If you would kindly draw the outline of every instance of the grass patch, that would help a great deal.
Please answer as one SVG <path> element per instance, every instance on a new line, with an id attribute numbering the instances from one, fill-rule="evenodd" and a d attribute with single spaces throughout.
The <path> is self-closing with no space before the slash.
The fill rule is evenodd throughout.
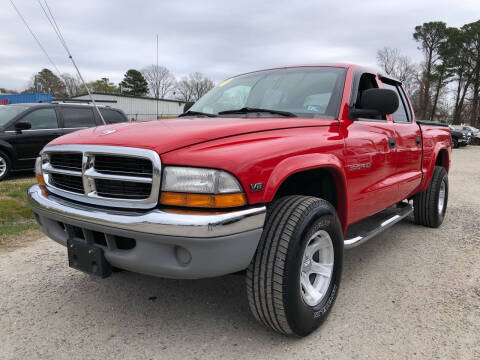
<path id="1" fill-rule="evenodd" d="M 0 245 L 5 244 L 10 237 L 14 236 L 18 236 L 29 230 L 36 229 L 37 226 L 27 200 L 27 189 L 36 182 L 34 178 L 23 178 L 21 179 L 17 179 L 7 180 L 0 182 Z"/>

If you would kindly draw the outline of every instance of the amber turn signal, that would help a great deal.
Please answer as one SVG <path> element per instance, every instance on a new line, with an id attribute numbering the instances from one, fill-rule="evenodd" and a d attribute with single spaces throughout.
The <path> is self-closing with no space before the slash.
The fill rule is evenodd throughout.
<path id="1" fill-rule="evenodd" d="M 36 179 L 38 184 L 43 185 L 45 185 L 45 182 L 43 176 L 40 174 L 36 174 Z"/>
<path id="2" fill-rule="evenodd" d="M 238 207 L 246 205 L 246 198 L 243 193 L 223 194 L 194 194 L 184 193 L 162 192 L 160 199 L 160 203 L 163 205 L 182 206 L 186 207 L 209 208 L 225 208 Z"/>

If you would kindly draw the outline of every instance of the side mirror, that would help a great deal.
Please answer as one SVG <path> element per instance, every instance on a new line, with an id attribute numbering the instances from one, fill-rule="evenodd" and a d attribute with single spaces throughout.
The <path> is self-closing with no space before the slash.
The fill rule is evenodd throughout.
<path id="1" fill-rule="evenodd" d="M 19 133 L 23 132 L 22 131 L 22 130 L 26 130 L 31 129 L 31 123 L 27 122 L 17 122 L 15 125 L 15 130 Z"/>
<path id="2" fill-rule="evenodd" d="M 354 108 L 350 110 L 350 115 L 355 118 L 360 117 L 384 115 L 393 113 L 399 108 L 399 101 L 397 93 L 395 91 L 388 89 L 373 88 L 362 91 L 359 109 Z"/>

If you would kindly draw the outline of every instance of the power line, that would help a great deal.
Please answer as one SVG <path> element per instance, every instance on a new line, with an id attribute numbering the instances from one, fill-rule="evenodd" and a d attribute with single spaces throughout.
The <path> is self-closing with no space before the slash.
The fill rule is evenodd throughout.
<path id="1" fill-rule="evenodd" d="M 10 2 L 13 7 L 24 24 L 28 30 L 48 59 L 60 77 L 61 81 L 62 79 L 61 74 L 59 70 L 51 58 L 46 50 L 41 43 L 38 38 L 35 34 L 22 15 L 19 10 L 15 5 L 13 1 L 14 0 L 10 0 Z"/>
<path id="2" fill-rule="evenodd" d="M 80 79 L 91 99 L 93 104 L 103 123 L 106 124 L 106 123 L 97 105 L 89 88 L 83 78 L 75 61 L 74 60 L 72 55 L 68 48 L 67 44 L 64 38 L 52 12 L 46 0 L 43 0 L 45 4 L 45 8 L 40 0 L 37 0 L 43 11 L 48 20 L 62 45 L 67 53 L 68 56 L 76 70 Z"/>

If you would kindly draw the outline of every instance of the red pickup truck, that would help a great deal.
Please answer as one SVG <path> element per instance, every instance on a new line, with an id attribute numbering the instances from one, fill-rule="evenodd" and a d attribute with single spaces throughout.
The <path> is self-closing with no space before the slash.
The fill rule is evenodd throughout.
<path id="1" fill-rule="evenodd" d="M 57 138 L 44 148 L 35 166 L 38 184 L 29 189 L 29 200 L 39 226 L 46 235 L 67 247 L 69 265 L 82 271 L 106 277 L 114 270 L 123 269 L 156 276 L 176 278 L 199 278 L 246 272 L 246 287 L 251 310 L 259 321 L 275 331 L 289 335 L 305 336 L 317 328 L 326 317 L 338 293 L 341 275 L 343 251 L 365 241 L 411 214 L 417 224 L 438 228 L 444 219 L 448 197 L 448 174 L 452 143 L 449 128 L 416 121 L 408 96 L 399 81 L 366 68 L 344 64 L 318 64 L 277 68 L 243 74 L 222 82 L 193 105 L 181 118 L 132 124 L 116 124 L 86 129 Z"/>

